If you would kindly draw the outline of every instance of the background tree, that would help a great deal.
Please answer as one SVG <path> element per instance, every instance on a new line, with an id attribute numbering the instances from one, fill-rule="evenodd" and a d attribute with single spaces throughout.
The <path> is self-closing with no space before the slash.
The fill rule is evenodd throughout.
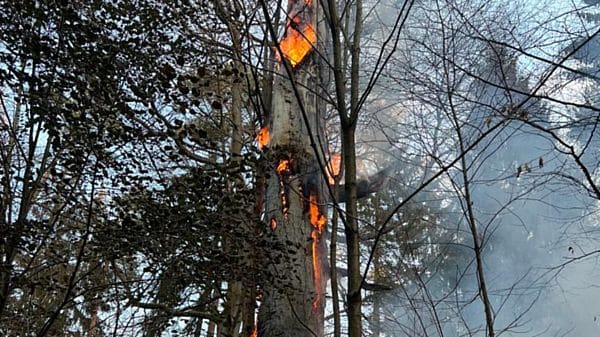
<path id="1" fill-rule="evenodd" d="M 299 23 L 289 20 L 306 1 L 290 3 L 227 1 L 174 2 L 121 0 L 84 3 L 0 1 L 0 177 L 2 193 L 0 201 L 0 334 L 30 336 L 114 336 L 151 335 L 230 336 L 284 333 L 306 334 L 306 321 L 317 335 L 447 335 L 553 334 L 590 335 L 596 333 L 594 272 L 597 243 L 595 224 L 598 198 L 597 121 L 597 0 L 562 4 L 539 2 L 417 1 L 311 2 L 319 36 L 306 63 L 289 64 L 282 58 L 282 40 Z M 325 185 L 328 148 L 342 148 L 344 173 L 337 192 Z M 313 243 L 317 242 L 323 268 L 327 243 L 331 243 L 332 287 L 326 289 L 327 269 L 315 283 Z M 308 211 L 316 204 L 316 221 L 338 217 L 344 230 L 313 229 Z M 270 150 L 260 151 L 253 138 L 260 127 L 270 127 L 274 137 Z M 288 188 L 290 211 L 300 231 L 284 225 L 281 181 Z M 275 172 L 282 159 L 298 160 L 289 171 Z M 294 148 L 282 140 L 289 130 L 299 130 Z M 332 294 L 333 332 L 329 328 L 329 290 Z M 364 186 L 368 192 L 385 189 L 359 202 Z M 290 301 L 282 295 L 275 305 L 265 305 L 279 294 L 296 296 Z M 263 309 L 257 331 L 255 319 L 257 304 Z M 281 307 L 281 318 L 263 313 Z M 294 111 L 294 123 L 280 115 Z M 318 191 L 318 203 L 311 203 L 311 191 Z M 363 324 L 368 314 L 374 323 Z"/>
<path id="2" fill-rule="evenodd" d="M 138 239 L 159 233 L 148 230 L 151 220 L 136 233 L 135 250 L 124 237 L 120 245 L 112 245 L 121 226 L 134 224 L 137 217 L 146 208 L 156 206 L 152 203 L 121 211 L 119 194 L 158 193 L 169 188 L 175 176 L 200 170 L 227 179 L 226 188 L 232 189 L 230 181 L 239 181 L 247 169 L 256 163 L 254 154 L 230 162 L 229 142 L 239 148 L 250 141 L 251 135 L 240 129 L 241 111 L 242 91 L 247 94 L 250 83 L 239 63 L 223 66 L 233 53 L 222 41 L 227 41 L 228 27 L 220 20 L 210 2 L 194 4 L 132 3 L 56 4 L 8 1 L 2 3 L 3 13 L 2 83 L 3 89 L 3 158 L 3 236 L 2 309 L 3 332 L 13 333 L 8 327 L 25 328 L 29 334 L 47 335 L 57 331 L 89 332 L 89 324 L 75 319 L 77 308 L 89 320 L 98 315 L 96 309 L 82 310 L 88 303 L 77 306 L 83 293 L 85 301 L 92 283 L 97 294 L 90 302 L 102 297 L 112 304 L 102 316 L 117 318 L 97 323 L 99 330 L 127 333 L 131 331 L 129 293 L 149 294 L 153 281 L 144 279 L 142 253 L 151 243 Z M 35 319 L 39 323 L 18 325 L 15 303 L 28 303 L 22 292 L 35 274 L 56 264 L 49 254 L 62 255 L 66 281 L 44 280 L 39 286 L 55 290 L 57 300 L 26 312 L 23 321 Z M 227 195 L 218 211 L 210 201 L 206 206 L 214 211 L 227 212 L 246 219 L 243 238 L 251 237 L 246 227 L 256 216 L 248 216 L 249 198 L 240 210 L 234 195 Z M 165 244 L 164 261 L 148 270 L 171 270 L 180 263 L 179 243 Z M 175 295 L 184 290 L 189 277 L 184 272 L 168 279 L 163 274 L 158 283 L 169 289 L 175 280 L 179 288 L 161 292 Z M 216 294 L 217 299 L 227 298 L 226 277 L 213 275 L 213 283 L 197 291 Z M 105 191 L 109 212 L 101 212 L 96 221 L 97 207 L 87 206 L 101 187 Z M 108 270 L 106 284 L 92 282 L 84 265 L 99 258 L 90 268 Z M 150 317 L 161 311 L 176 313 L 176 301 L 169 299 L 171 306 L 151 307 Z M 93 217 L 84 227 L 66 216 L 72 213 Z M 184 225 L 189 218 L 182 217 L 174 228 L 177 236 L 190 231 Z M 189 200 L 182 196 L 173 198 L 183 207 Z M 160 331 L 163 326 L 152 323 L 145 328 Z M 209 316 L 224 327 L 225 318 Z M 216 231 L 212 245 L 218 245 L 221 239 Z M 209 180 L 203 179 L 196 187 L 203 189 Z M 253 188 L 246 184 L 239 192 L 247 193 Z M 228 116 L 233 110 L 237 112 L 236 123 Z M 168 256 L 166 247 L 172 247 L 174 256 Z M 68 234 L 71 245 L 61 244 Z M 240 150 L 233 148 L 234 157 L 240 157 Z M 215 300 L 203 305 L 216 308 Z M 125 325 L 119 324 L 127 314 Z M 178 204 L 170 204 L 175 212 Z"/>

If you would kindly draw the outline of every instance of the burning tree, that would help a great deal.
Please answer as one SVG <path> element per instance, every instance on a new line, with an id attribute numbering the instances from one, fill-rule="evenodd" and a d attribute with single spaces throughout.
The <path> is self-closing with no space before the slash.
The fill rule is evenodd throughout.
<path id="1" fill-rule="evenodd" d="M 275 51 L 277 76 L 273 85 L 273 99 L 271 103 L 271 111 L 258 135 L 257 139 L 270 163 L 270 174 L 267 180 L 265 207 L 265 215 L 269 226 L 266 240 L 269 246 L 265 251 L 265 276 L 263 280 L 263 295 L 258 320 L 258 336 L 322 336 L 326 285 L 328 269 L 323 236 L 327 221 L 324 209 L 326 200 L 324 189 L 326 182 L 322 175 L 323 148 L 315 143 L 317 138 L 323 139 L 318 99 L 318 64 L 312 56 L 317 40 L 317 6 L 312 0 L 290 0 L 288 4 L 286 30 Z"/>

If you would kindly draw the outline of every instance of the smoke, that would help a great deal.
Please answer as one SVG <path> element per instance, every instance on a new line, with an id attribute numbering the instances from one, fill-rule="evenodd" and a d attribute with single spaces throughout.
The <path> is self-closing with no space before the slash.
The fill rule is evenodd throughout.
<path id="1" fill-rule="evenodd" d="M 467 157 L 469 186 L 480 239 L 482 243 L 485 279 L 494 312 L 496 332 L 511 336 L 594 336 L 600 333 L 600 308 L 596 305 L 600 295 L 597 280 L 600 275 L 596 254 L 584 259 L 578 258 L 597 249 L 597 201 L 566 177 L 581 181 L 585 179 L 570 157 L 558 152 L 552 140 L 523 123 L 514 120 L 481 143 Z M 422 258 L 421 274 L 407 282 L 386 299 L 385 318 L 388 336 L 410 335 L 485 336 L 485 320 L 483 304 L 479 296 L 479 285 L 475 270 L 473 244 L 467 220 L 462 172 L 455 167 L 449 174 L 416 198 L 418 204 L 422 203 L 437 215 L 437 224 L 444 231 L 431 231 L 437 256 Z M 549 107 L 539 104 L 538 111 L 546 111 Z M 444 201 L 435 202 L 438 195 L 445 195 Z M 473 116 L 472 125 L 478 125 L 477 116 Z"/>
<path id="2" fill-rule="evenodd" d="M 582 112 L 527 97 L 536 81 L 523 75 L 523 67 L 536 68 L 509 49 L 467 38 L 441 42 L 441 38 L 430 31 L 441 24 L 437 9 L 445 21 L 445 29 L 451 30 L 457 8 L 469 19 L 469 6 L 441 9 L 421 1 L 417 12 L 412 13 L 413 29 L 407 31 L 402 50 L 389 67 L 388 77 L 384 77 L 370 107 L 377 117 L 367 116 L 373 125 L 362 130 L 360 138 L 377 157 L 395 156 L 393 172 L 385 187 L 405 195 L 458 155 L 459 142 L 456 127 L 460 128 L 465 146 L 470 145 L 497 123 L 503 123 L 468 153 L 466 163 L 472 205 L 482 247 L 485 280 L 494 313 L 496 335 L 515 336 L 600 336 L 600 297 L 598 259 L 600 254 L 589 254 L 598 248 L 598 201 L 586 191 L 584 174 L 564 148 L 551 135 L 529 125 L 533 122 L 549 129 L 557 127 L 557 120 Z M 376 309 L 385 336 L 486 336 L 486 321 L 482 304 L 470 229 L 467 220 L 462 171 L 459 163 L 417 197 L 413 204 L 427 210 L 435 226 L 427 228 L 422 244 L 421 257 L 413 266 L 398 261 L 397 266 L 407 266 L 405 271 L 397 273 L 396 289 L 385 296 L 384 304 Z M 588 137 L 595 137 L 589 126 L 572 125 L 559 135 L 580 150 Z M 502 27 L 492 11 L 486 14 L 476 13 L 492 33 L 492 37 L 502 40 L 506 31 L 511 31 L 510 20 Z M 467 78 L 441 78 L 444 53 L 450 54 L 452 71 L 463 75 L 462 68 L 474 73 Z M 593 143 L 583 160 L 592 173 L 598 165 L 597 144 Z M 409 261 L 407 250 L 398 249 L 394 259 Z M 451 112 L 448 100 L 449 84 L 454 106 Z M 452 32 L 462 37 L 481 33 L 476 31 L 461 34 Z M 441 49 L 443 45 L 453 45 L 451 52 Z M 580 85 L 579 95 L 590 94 Z M 507 36 L 506 43 L 518 43 Z"/>

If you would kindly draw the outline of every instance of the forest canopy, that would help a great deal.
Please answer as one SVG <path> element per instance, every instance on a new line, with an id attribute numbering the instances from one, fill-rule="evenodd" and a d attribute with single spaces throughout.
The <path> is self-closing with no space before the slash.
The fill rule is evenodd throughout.
<path id="1" fill-rule="evenodd" d="M 153 0 L 29 1 L 0 0 L 0 335 L 48 337 L 169 336 L 245 337 L 298 336 L 592 336 L 600 334 L 598 278 L 600 176 L 600 1 L 359 0 L 349 1 L 318 0 L 258 1 L 234 0 L 165 1 Z"/>

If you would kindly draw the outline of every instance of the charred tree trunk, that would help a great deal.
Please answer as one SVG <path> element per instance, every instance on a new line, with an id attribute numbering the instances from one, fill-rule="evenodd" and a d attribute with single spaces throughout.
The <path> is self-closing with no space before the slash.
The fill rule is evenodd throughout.
<path id="1" fill-rule="evenodd" d="M 268 225 L 266 230 L 262 282 L 263 295 L 258 320 L 258 335 L 264 337 L 288 337 L 323 336 L 325 296 L 325 287 L 328 273 L 324 234 L 327 220 L 325 216 L 326 195 L 324 191 L 325 184 L 319 163 L 323 163 L 321 145 L 314 145 L 317 138 L 324 139 L 318 104 L 317 86 L 319 79 L 315 52 L 311 54 L 315 41 L 307 41 L 310 49 L 304 58 L 286 54 L 287 43 L 285 35 L 279 45 L 278 58 L 281 62 L 274 83 L 269 127 L 271 138 L 266 155 L 271 165 L 267 183 L 265 206 L 265 219 Z M 289 2 L 286 36 L 297 35 L 295 39 L 310 39 L 310 34 L 316 34 L 316 2 L 298 0 Z"/>

